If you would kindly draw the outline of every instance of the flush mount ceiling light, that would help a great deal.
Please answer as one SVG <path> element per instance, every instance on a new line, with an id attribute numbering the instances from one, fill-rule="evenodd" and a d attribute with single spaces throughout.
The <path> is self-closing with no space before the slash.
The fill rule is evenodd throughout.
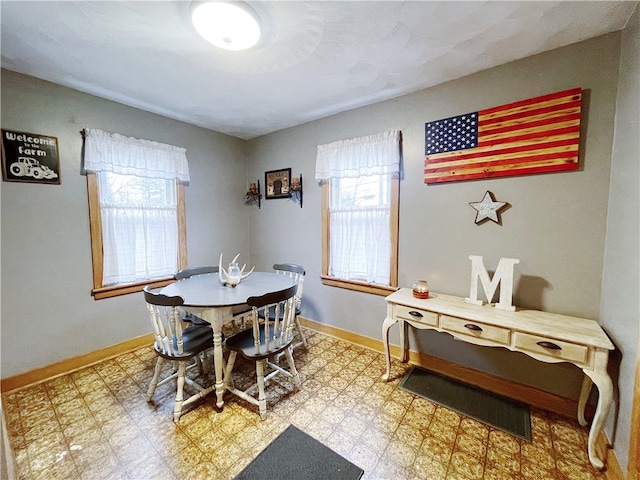
<path id="1" fill-rule="evenodd" d="M 192 11 L 192 22 L 198 33 L 210 43 L 220 48 L 235 51 L 250 49 L 259 41 L 261 34 L 261 27 L 253 11 L 246 4 L 234 2 L 203 2 L 195 5 Z"/>

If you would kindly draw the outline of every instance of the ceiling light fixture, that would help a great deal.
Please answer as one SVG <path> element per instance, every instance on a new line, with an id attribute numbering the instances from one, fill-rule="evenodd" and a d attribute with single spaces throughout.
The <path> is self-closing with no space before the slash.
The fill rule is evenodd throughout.
<path id="1" fill-rule="evenodd" d="M 249 49 L 259 41 L 261 34 L 261 27 L 255 14 L 245 3 L 233 2 L 206 2 L 196 4 L 192 11 L 192 23 L 199 34 L 206 40 L 217 47 L 228 50 L 236 51 Z"/>

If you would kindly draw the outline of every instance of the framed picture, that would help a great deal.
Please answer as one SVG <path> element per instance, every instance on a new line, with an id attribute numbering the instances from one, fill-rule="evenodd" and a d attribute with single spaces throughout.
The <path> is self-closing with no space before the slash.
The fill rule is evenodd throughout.
<path id="1" fill-rule="evenodd" d="M 291 178 L 291 168 L 275 170 L 265 172 L 265 178 L 266 190 L 265 199 L 283 198 L 291 196 L 290 184 Z"/>
<path id="2" fill-rule="evenodd" d="M 10 182 L 23 182 L 47 184 L 60 184 L 60 170 L 57 138 L 45 135 L 2 129 L 2 166 L 3 180 Z"/>

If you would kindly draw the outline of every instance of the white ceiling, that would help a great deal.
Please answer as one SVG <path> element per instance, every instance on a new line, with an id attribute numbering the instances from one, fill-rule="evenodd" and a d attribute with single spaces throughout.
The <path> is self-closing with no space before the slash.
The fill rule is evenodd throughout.
<path id="1" fill-rule="evenodd" d="M 91 94 L 244 139 L 248 139 L 364 105 L 399 96 L 501 64 L 623 28 L 638 2 L 572 1 L 515 2 L 337 1 L 329 2 L 249 1 L 266 29 L 259 45 L 247 52 L 228 52 L 217 49 L 198 36 L 189 20 L 191 1 L 100 1 L 0 1 L 2 67 L 60 84 Z"/>

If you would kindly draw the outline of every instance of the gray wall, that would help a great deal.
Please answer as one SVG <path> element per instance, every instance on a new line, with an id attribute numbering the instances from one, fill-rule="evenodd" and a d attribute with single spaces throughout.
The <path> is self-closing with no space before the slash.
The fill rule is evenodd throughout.
<path id="1" fill-rule="evenodd" d="M 88 127 L 185 147 L 191 171 L 191 183 L 186 189 L 187 229 L 189 260 L 191 264 L 216 263 L 221 250 L 230 254 L 241 252 L 245 258 L 249 255 L 245 206 L 242 201 L 246 186 L 246 143 L 240 140 L 101 99 L 30 77 L 2 69 L 2 128 L 50 135 L 58 138 L 62 185 L 44 185 L 2 182 L 2 317 L 1 361 L 3 378 L 25 372 L 118 343 L 149 332 L 148 320 L 141 293 L 96 301 L 91 297 L 92 273 L 86 180 L 80 173 L 82 139 L 79 131 Z"/>
<path id="2" fill-rule="evenodd" d="M 251 141 L 249 176 L 258 176 L 265 170 L 291 166 L 294 174 L 302 173 L 306 179 L 303 210 L 289 201 L 267 201 L 250 226 L 253 235 L 286 216 L 294 223 L 288 241 L 275 237 L 252 242 L 253 260 L 264 269 L 276 260 L 302 263 L 307 269 L 303 316 L 378 339 L 385 312 L 385 298 L 321 285 L 318 277 L 321 267 L 321 188 L 313 181 L 317 145 L 397 128 L 403 132 L 404 174 L 400 189 L 399 285 L 407 287 L 420 277 L 428 280 L 432 291 L 465 296 L 470 292 L 470 254 L 483 255 L 486 267 L 493 270 L 501 257 L 519 257 L 514 284 L 514 305 L 591 318 L 599 318 L 610 165 L 618 77 L 620 34 L 612 34 L 518 61 L 393 100 L 350 111 Z M 583 136 L 579 171 L 432 185 L 423 184 L 424 126 L 426 122 L 574 87 L 585 89 Z M 412 347 L 448 360 L 577 399 L 581 380 L 580 372 L 574 366 L 542 364 L 523 355 L 466 344 L 434 332 L 412 332 Z M 503 226 L 491 222 L 475 225 L 475 211 L 467 203 L 481 200 L 487 189 L 499 200 L 512 204 L 502 215 Z"/>
<path id="3" fill-rule="evenodd" d="M 399 265 L 399 286 L 410 286 L 418 278 L 427 278 L 433 291 L 467 296 L 470 278 L 469 254 L 482 255 L 489 270 L 503 257 L 519 257 L 514 287 L 514 305 L 600 320 L 624 352 L 620 381 L 620 410 L 609 418 L 607 430 L 623 469 L 628 461 L 629 423 L 638 339 L 638 179 L 638 11 L 622 38 L 619 32 L 548 52 L 386 102 L 347 112 L 251 141 L 249 178 L 260 178 L 265 170 L 292 166 L 294 176 L 302 172 L 305 179 L 303 210 L 290 200 L 266 201 L 261 211 L 251 212 L 252 259 L 261 269 L 282 261 L 301 263 L 307 268 L 302 315 L 314 320 L 378 339 L 386 304 L 381 297 L 324 286 L 318 281 L 321 268 L 321 190 L 314 180 L 316 145 L 396 128 L 403 131 L 404 178 L 401 183 Z M 585 90 L 580 166 L 579 171 L 427 186 L 423 182 L 424 122 L 578 86 Z M 564 364 L 543 364 L 520 354 L 473 346 L 433 332 L 413 332 L 411 348 L 574 399 L 578 397 L 582 375 L 576 367 Z M 480 226 L 474 224 L 475 212 L 467 203 L 480 200 L 487 189 L 512 206 L 502 214 L 503 226 L 489 222 Z M 293 226 L 284 239 L 269 227 L 286 217 Z"/>
<path id="4" fill-rule="evenodd" d="M 385 298 L 320 285 L 321 231 L 320 189 L 313 180 L 317 144 L 400 128 L 404 137 L 404 177 L 401 186 L 399 285 L 410 286 L 416 278 L 428 278 L 432 290 L 464 296 L 468 293 L 470 273 L 469 254 L 482 255 L 489 270 L 503 257 L 516 257 L 515 305 L 599 319 L 624 351 L 621 379 L 632 384 L 637 340 L 637 275 L 633 275 L 634 264 L 618 257 L 620 249 L 637 248 L 637 231 L 638 207 L 637 118 L 632 116 L 638 103 L 638 14 L 625 34 L 612 34 L 525 59 L 415 93 L 245 142 L 7 71 L 2 71 L 2 127 L 55 136 L 59 138 L 62 173 L 61 186 L 3 183 L 0 203 L 2 211 L 2 324 L 1 363 L 4 378 L 111 345 L 148 332 L 146 315 L 139 294 L 98 301 L 89 296 L 92 278 L 85 178 L 80 175 L 81 128 L 92 127 L 186 147 L 193 180 L 187 191 L 188 246 L 190 264 L 216 263 L 219 252 L 240 253 L 259 269 L 269 269 L 274 262 L 289 261 L 304 264 L 307 270 L 303 316 L 379 340 L 385 309 Z M 573 87 L 586 89 L 581 164 L 579 171 L 427 186 L 422 179 L 425 122 Z M 421 332 L 412 336 L 411 347 L 462 364 L 576 399 L 581 377 L 574 366 L 541 364 L 523 355 L 456 342 L 446 335 Z M 249 181 L 264 180 L 264 171 L 288 167 L 305 178 L 304 209 L 289 199 L 263 200 L 261 210 L 242 202 Z M 475 212 L 467 203 L 480 200 L 488 189 L 512 207 L 502 215 L 503 225 L 474 223 Z M 625 463 L 628 431 L 621 416 L 616 428 L 616 455 Z M 620 415 L 629 413 L 633 394 L 625 386 L 621 392 Z M 283 231 L 280 226 L 286 221 L 293 227 Z M 27 322 L 30 338 L 24 335 Z M 608 425 L 610 437 L 614 419 Z"/>
<path id="5" fill-rule="evenodd" d="M 616 455 L 625 472 L 628 461 L 634 385 L 638 353 L 638 340 L 640 320 L 640 305 L 638 295 L 640 291 L 640 198 L 640 85 L 640 8 L 636 8 L 635 13 L 622 35 L 620 73 L 616 111 L 606 238 L 600 320 L 620 351 L 622 359 L 617 384 L 619 389 L 617 415 L 620 420 L 615 428 L 615 419 L 610 417 L 607 427 L 607 432 L 615 447 Z"/>

